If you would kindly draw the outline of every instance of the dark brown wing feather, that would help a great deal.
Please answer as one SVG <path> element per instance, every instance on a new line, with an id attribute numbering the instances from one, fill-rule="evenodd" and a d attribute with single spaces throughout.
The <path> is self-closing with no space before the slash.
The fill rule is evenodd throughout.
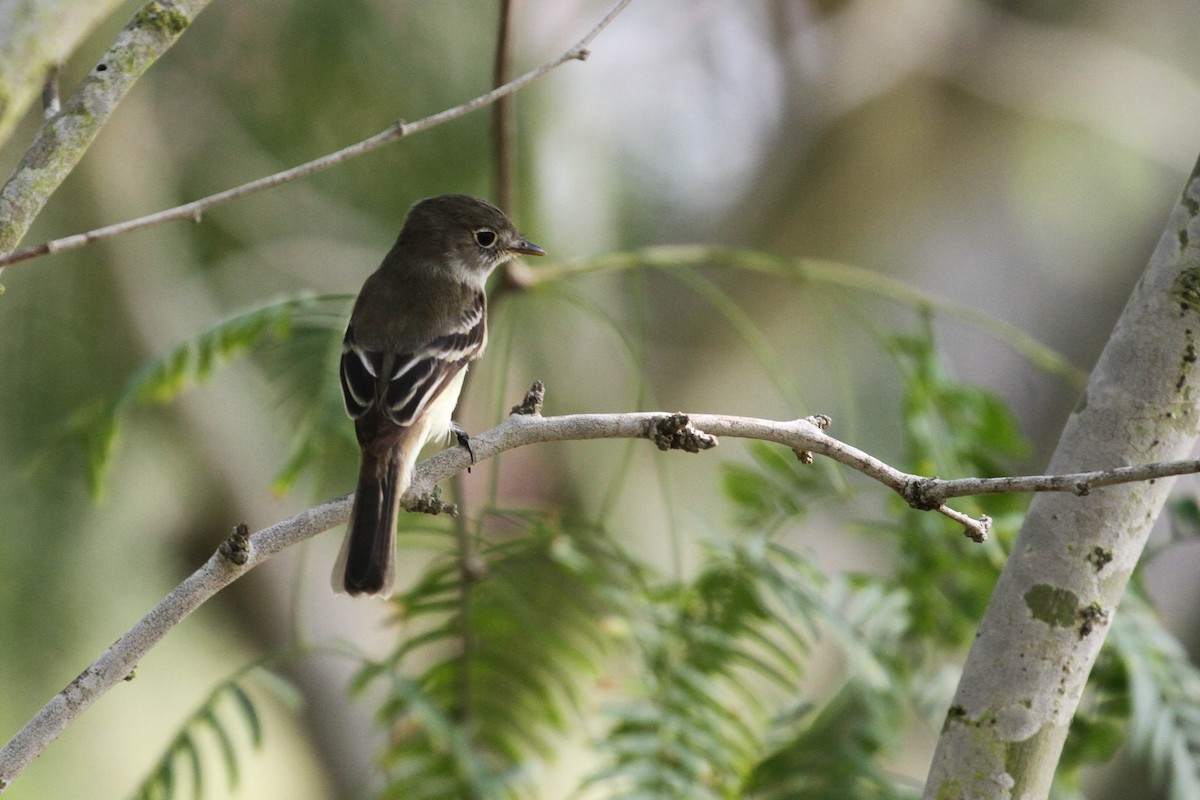
<path id="1" fill-rule="evenodd" d="M 382 428 L 407 428 L 414 423 L 425 409 L 468 362 L 479 355 L 486 343 L 486 312 L 484 295 L 480 292 L 452 330 L 434 339 L 413 352 L 395 353 L 369 349 L 357 344 L 353 322 L 347 328 L 342 349 L 340 375 L 344 403 L 348 414 L 356 421 L 361 443 L 378 436 Z"/>

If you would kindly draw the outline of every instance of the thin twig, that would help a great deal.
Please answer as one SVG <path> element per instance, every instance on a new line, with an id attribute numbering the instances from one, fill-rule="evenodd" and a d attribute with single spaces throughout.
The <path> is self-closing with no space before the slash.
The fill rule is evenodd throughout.
<path id="1" fill-rule="evenodd" d="M 313 174 L 374 150 L 390 143 L 461 117 L 522 89 L 568 61 L 587 59 L 590 43 L 632 0 L 619 0 L 611 11 L 570 49 L 513 80 L 460 105 L 410 123 L 400 120 L 381 132 L 363 141 L 293 168 L 175 207 L 123 222 L 57 239 L 0 256 L 0 268 L 42 256 L 79 248 L 106 239 L 166 222 L 188 220 L 198 222 L 207 209 Z"/>
<path id="2" fill-rule="evenodd" d="M 952 498 L 989 494 L 1014 493 L 1066 492 L 1085 497 L 1094 489 L 1121 484 L 1148 481 L 1187 474 L 1200 473 L 1200 459 L 1125 466 L 1110 469 L 1055 475 L 1043 475 L 985 478 L 966 478 L 947 480 L 928 478 L 918 480 L 919 488 L 911 490 L 916 501 L 941 503 Z"/>
<path id="3" fill-rule="evenodd" d="M 495 200 L 498 207 L 510 214 L 515 213 L 515 128 L 514 97 L 506 96 L 495 103 L 492 109 L 492 129 L 495 177 Z M 507 82 L 511 68 L 512 54 L 512 38 L 511 31 L 515 0 L 501 0 L 493 65 L 493 86 L 500 86 Z"/>
<path id="4" fill-rule="evenodd" d="M 519 408 L 501 424 L 471 440 L 473 456 L 459 446 L 444 451 L 420 464 L 403 504 L 411 509 L 440 482 L 474 464 L 520 446 L 553 441 L 631 438 L 652 440 L 661 448 L 696 452 L 716 446 L 718 436 L 764 440 L 787 446 L 802 456 L 818 452 L 892 488 L 917 508 L 932 508 L 971 529 L 986 531 L 986 524 L 940 504 L 938 499 L 969 494 L 1022 491 L 1068 491 L 1082 494 L 1085 489 L 1200 472 L 1200 460 L 1169 462 L 1053 476 L 945 480 L 908 474 L 824 433 L 829 420 L 821 416 L 787 422 L 728 416 L 653 412 L 622 414 L 591 414 L 545 417 Z M 248 544 L 237 538 L 220 549 L 43 708 L 10 742 L 0 749 L 0 792 L 89 705 L 125 678 L 146 653 L 174 627 L 225 586 L 284 549 L 347 521 L 353 497 L 347 494 L 250 535 Z"/>
<path id="5" fill-rule="evenodd" d="M 779 256 L 759 251 L 717 246 L 687 244 L 654 246 L 631 251 L 605 253 L 588 259 L 547 264 L 528 276 L 527 282 L 549 282 L 571 276 L 578 276 L 648 267 L 668 270 L 701 266 L 729 266 L 776 276 L 785 275 L 801 280 L 850 289 L 858 295 L 864 292 L 915 308 L 925 308 L 987 331 L 1041 370 L 1064 379 L 1073 387 L 1082 388 L 1087 384 L 1088 372 L 1071 364 L 1060 354 L 1045 345 L 1017 326 L 974 307 L 955 302 L 917 288 L 885 274 L 850 264 L 816 259 Z"/>
<path id="6" fill-rule="evenodd" d="M 48 69 L 41 95 L 43 114 L 43 118 L 47 120 L 59 113 L 62 109 L 62 105 L 59 90 L 59 83 L 62 67 L 61 63 L 55 63 Z"/>

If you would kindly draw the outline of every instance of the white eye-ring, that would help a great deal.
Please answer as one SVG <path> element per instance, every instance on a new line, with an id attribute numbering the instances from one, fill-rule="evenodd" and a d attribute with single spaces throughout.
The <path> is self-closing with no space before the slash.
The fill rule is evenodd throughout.
<path id="1" fill-rule="evenodd" d="M 482 228 L 474 231 L 474 238 L 478 245 L 485 248 L 492 248 L 496 243 L 498 238 L 496 232 L 487 228 Z"/>

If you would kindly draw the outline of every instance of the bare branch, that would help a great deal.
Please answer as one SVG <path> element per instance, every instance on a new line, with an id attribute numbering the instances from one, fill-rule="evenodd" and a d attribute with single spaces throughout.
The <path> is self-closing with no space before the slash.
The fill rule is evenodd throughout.
<path id="1" fill-rule="evenodd" d="M 495 103 L 492 110 L 492 132 L 494 160 L 494 199 L 498 207 L 512 216 L 515 212 L 514 202 L 516 153 L 515 148 L 516 124 L 513 97 L 504 97 Z M 515 0 L 501 0 L 499 12 L 493 67 L 493 86 L 503 85 L 509 78 L 512 55 L 512 21 L 514 14 Z"/>
<path id="2" fill-rule="evenodd" d="M 247 546 L 238 540 L 239 530 L 199 569 L 186 579 L 49 702 L 0 752 L 0 791 L 6 789 L 18 774 L 99 697 L 129 676 L 140 659 L 174 627 L 220 590 L 261 562 L 291 545 L 343 522 L 348 517 L 352 496 L 345 496 L 304 512 L 255 533 Z"/>
<path id="3" fill-rule="evenodd" d="M 652 412 L 619 414 L 589 414 L 542 417 L 539 409 L 545 390 L 538 382 L 505 421 L 471 440 L 472 453 L 461 447 L 450 448 L 421 463 L 402 504 L 414 511 L 445 511 L 445 504 L 427 502 L 436 485 L 470 466 L 517 447 L 544 442 L 602 439 L 649 439 L 661 448 L 698 452 L 717 446 L 719 436 L 763 440 L 789 447 L 802 458 L 818 453 L 856 470 L 894 490 L 916 508 L 934 510 L 963 525 L 971 539 L 984 540 L 991 520 L 976 519 L 943 505 L 942 499 L 979 492 L 1020 491 L 1059 491 L 1081 493 L 1081 487 L 1099 487 L 1200 471 L 1200 461 L 1183 461 L 1065 475 L 1016 478 L 943 480 L 908 474 L 823 432 L 830 420 L 823 415 L 785 422 L 723 415 Z M 128 676 L 136 663 L 176 625 L 224 587 L 282 550 L 347 521 L 353 497 L 347 494 L 245 537 L 243 525 L 209 559 L 52 700 L 0 751 L 0 791 L 4 788 L 89 705 Z"/>
<path id="4" fill-rule="evenodd" d="M 191 22 L 208 4 L 209 0 L 177 0 L 166 4 L 153 0 L 143 5 L 59 112 L 48 117 L 12 175 L 0 191 L 0 254 L 9 251 L 19 242 L 52 194 L 80 160 L 101 128 L 143 72 L 170 48 Z M 9 262 L 0 260 L 0 267 Z"/>
<path id="5" fill-rule="evenodd" d="M 725 266 L 837 287 L 890 300 L 915 309 L 927 309 L 981 329 L 1005 344 L 1042 371 L 1060 377 L 1073 387 L 1081 389 L 1087 384 L 1088 372 L 1072 365 L 1062 356 L 1017 326 L 977 309 L 916 288 L 886 274 L 855 265 L 819 259 L 778 256 L 760 251 L 710 245 L 685 244 L 652 246 L 630 251 L 604 253 L 590 258 L 544 265 L 527 275 L 526 284 L 550 282 L 568 277 L 621 271 L 646 267 L 665 270 L 694 268 L 701 266 Z"/>
<path id="6" fill-rule="evenodd" d="M 410 123 L 398 121 L 380 133 L 355 144 L 292 168 L 212 195 L 189 203 L 134 219 L 54 240 L 0 256 L 0 268 L 42 256 L 79 248 L 106 239 L 166 222 L 187 220 L 198 222 L 208 209 L 321 171 L 416 133 L 424 131 L 463 116 L 517 92 L 561 65 L 573 60 L 584 60 L 589 56 L 588 45 L 632 0 L 620 0 L 607 15 L 570 49 L 513 80 L 457 106 Z M 19 236 L 8 243 L 10 237 L 0 238 L 0 251 L 20 240 Z M 4 212 L 3 197 L 0 197 L 0 212 Z"/>
<path id="7" fill-rule="evenodd" d="M 1120 484 L 1146 481 L 1200 472 L 1200 460 L 1185 460 L 1118 467 L 1113 469 L 1055 475 L 1044 475 L 986 478 L 967 478 L 948 480 L 929 478 L 919 479 L 900 493 L 914 508 L 923 508 L 928 503 L 940 504 L 951 498 L 989 494 L 1012 493 L 1066 492 L 1085 497 L 1093 489 Z"/>

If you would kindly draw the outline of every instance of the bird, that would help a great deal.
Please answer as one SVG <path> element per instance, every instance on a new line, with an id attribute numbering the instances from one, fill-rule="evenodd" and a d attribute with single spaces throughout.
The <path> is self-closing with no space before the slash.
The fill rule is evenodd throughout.
<path id="1" fill-rule="evenodd" d="M 545 251 L 522 236 L 502 210 L 484 200 L 460 194 L 446 194 L 419 200 L 409 211 L 397 239 L 377 270 L 366 279 L 356 300 L 343 339 L 339 373 L 345 409 L 353 421 L 360 450 L 358 480 L 346 534 L 332 577 L 334 591 L 356 596 L 390 597 L 394 587 L 395 532 L 401 497 L 410 486 L 417 457 L 427 442 L 456 434 L 469 450 L 469 437 L 451 421 L 469 363 L 483 354 L 487 341 L 487 305 L 485 283 L 492 270 L 519 255 L 545 256 Z"/>

